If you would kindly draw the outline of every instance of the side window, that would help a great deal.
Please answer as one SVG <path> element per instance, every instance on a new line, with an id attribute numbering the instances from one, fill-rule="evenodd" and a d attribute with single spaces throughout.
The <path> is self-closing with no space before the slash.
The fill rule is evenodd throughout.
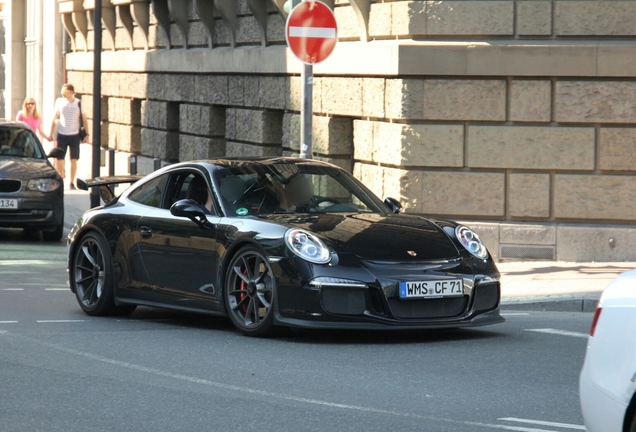
<path id="1" fill-rule="evenodd" d="M 167 176 L 163 175 L 152 180 L 144 184 L 137 188 L 128 195 L 128 199 L 141 204 L 152 207 L 160 208 L 161 200 L 166 183 Z"/>
<path id="2" fill-rule="evenodd" d="M 165 197 L 163 203 L 163 208 L 168 209 L 176 202 L 180 200 L 187 199 L 193 200 L 201 206 L 206 208 L 209 214 L 218 214 L 214 203 L 211 198 L 210 190 L 202 173 L 189 171 L 184 171 L 172 174 L 167 182 Z"/>
<path id="3" fill-rule="evenodd" d="M 185 173 L 181 173 L 177 174 L 174 174 L 171 176 L 167 187 L 169 195 L 164 203 L 164 208 L 170 209 L 171 205 L 180 200 L 188 198 L 188 191 L 190 182 L 193 177 L 193 174 Z"/>
<path id="4" fill-rule="evenodd" d="M 194 177 L 194 175 L 192 174 L 188 174 L 183 180 L 181 184 L 181 187 L 178 192 L 178 199 L 184 199 L 188 198 L 188 192 L 190 184 L 190 183 Z"/>

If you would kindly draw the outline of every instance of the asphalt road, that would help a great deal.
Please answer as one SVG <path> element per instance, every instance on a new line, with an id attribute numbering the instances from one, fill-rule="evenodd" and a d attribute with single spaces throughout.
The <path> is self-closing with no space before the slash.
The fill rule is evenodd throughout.
<path id="1" fill-rule="evenodd" d="M 20 231 L 0 230 L 0 431 L 302 431 L 496 431 L 561 431 L 584 430 L 578 400 L 578 376 L 583 359 L 592 314 L 579 312 L 506 312 L 506 323 L 474 330 L 422 332 L 343 332 L 295 331 L 275 340 L 241 337 L 226 320 L 142 307 L 127 318 L 94 318 L 83 314 L 66 284 L 66 245 L 45 243 L 36 236 L 26 238 Z"/>

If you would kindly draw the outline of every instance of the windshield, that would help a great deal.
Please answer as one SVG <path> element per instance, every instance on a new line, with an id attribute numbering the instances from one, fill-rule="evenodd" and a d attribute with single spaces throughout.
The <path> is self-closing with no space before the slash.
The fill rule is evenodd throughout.
<path id="1" fill-rule="evenodd" d="M 381 200 L 377 197 L 352 176 L 342 170 L 326 166 L 303 164 L 275 164 L 271 165 L 249 165 L 222 169 L 215 172 L 215 180 L 217 187 L 217 196 L 227 215 L 234 216 L 280 213 L 318 213 L 366 212 L 385 213 L 389 211 Z"/>
<path id="2" fill-rule="evenodd" d="M 0 128 L 0 155 L 42 159 L 44 158 L 44 154 L 38 140 L 33 133 L 28 130 L 19 128 Z"/>

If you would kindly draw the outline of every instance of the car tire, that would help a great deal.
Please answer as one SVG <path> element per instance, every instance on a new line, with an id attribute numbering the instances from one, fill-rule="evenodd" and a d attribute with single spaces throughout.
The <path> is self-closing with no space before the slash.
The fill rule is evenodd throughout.
<path id="1" fill-rule="evenodd" d="M 632 418 L 631 425 L 629 429 L 629 432 L 636 432 L 636 414 L 635 412 Z"/>
<path id="2" fill-rule="evenodd" d="M 70 268 L 69 280 L 74 291 L 79 305 L 86 314 L 94 316 L 114 315 L 130 313 L 134 310 L 134 305 L 116 306 L 114 300 L 114 282 L 113 261 L 110 250 L 105 240 L 98 233 L 89 233 L 80 239 L 78 244 L 73 253 Z"/>
<path id="3" fill-rule="evenodd" d="M 64 224 L 63 219 L 56 227 L 54 231 L 46 231 L 42 232 L 42 234 L 43 240 L 52 242 L 57 241 L 59 242 L 61 240 L 63 233 Z"/>
<path id="4" fill-rule="evenodd" d="M 234 326 L 242 333 L 249 336 L 272 336 L 274 332 L 274 302 L 276 290 L 275 279 L 271 265 L 265 255 L 258 249 L 252 246 L 247 246 L 242 248 L 233 256 L 227 269 L 225 280 L 224 298 L 228 314 Z"/>

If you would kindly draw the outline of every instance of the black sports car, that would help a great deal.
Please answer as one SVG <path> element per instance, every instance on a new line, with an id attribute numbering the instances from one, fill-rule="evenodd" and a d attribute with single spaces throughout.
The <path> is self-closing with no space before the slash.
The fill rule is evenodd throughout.
<path id="1" fill-rule="evenodd" d="M 64 201 L 63 180 L 46 157 L 58 157 L 64 154 L 63 150 L 56 148 L 47 156 L 38 138 L 24 122 L 0 121 L 0 227 L 21 228 L 42 231 L 44 240 L 58 241 L 62 238 L 64 223 Z"/>
<path id="2" fill-rule="evenodd" d="M 98 187 L 106 205 L 85 212 L 69 234 L 69 284 L 83 310 L 90 315 L 128 314 L 138 305 L 163 307 L 228 316 L 237 329 L 247 335 L 269 335 L 277 326 L 315 328 L 378 329 L 417 329 L 477 326 L 504 322 L 500 314 L 500 272 L 477 235 L 468 228 L 451 221 L 415 215 L 401 215 L 399 202 L 389 198 L 383 202 L 349 173 L 331 164 L 305 159 L 278 158 L 257 160 L 218 160 L 185 162 L 165 167 L 138 181 L 116 198 L 112 192 L 114 183 L 132 181 L 136 178 L 104 177 L 78 183 L 80 188 Z"/>

